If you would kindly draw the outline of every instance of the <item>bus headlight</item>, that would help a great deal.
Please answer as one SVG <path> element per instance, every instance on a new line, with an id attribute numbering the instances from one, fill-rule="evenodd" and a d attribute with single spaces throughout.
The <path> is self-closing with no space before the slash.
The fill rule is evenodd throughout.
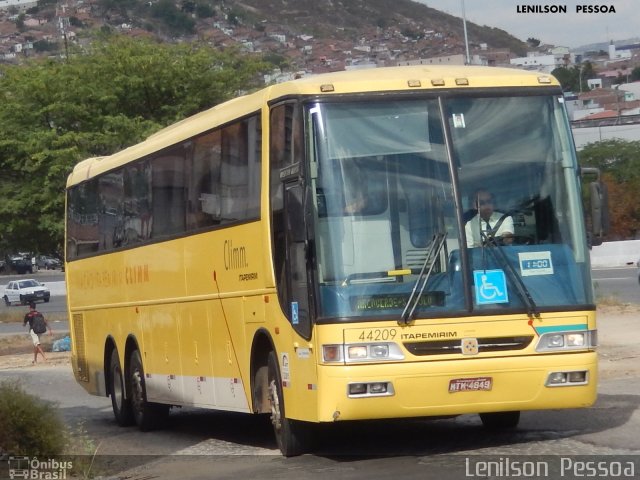
<path id="1" fill-rule="evenodd" d="M 548 333 L 541 335 L 535 350 L 541 352 L 561 351 L 581 349 L 591 349 L 597 346 L 597 330 L 586 330 L 577 332 L 576 331 L 558 332 Z"/>
<path id="2" fill-rule="evenodd" d="M 586 341 L 585 337 L 587 332 L 580 332 L 582 333 L 566 334 L 566 345 L 569 347 L 580 347 L 585 346 Z"/>
<path id="3" fill-rule="evenodd" d="M 396 361 L 404 359 L 404 355 L 398 345 L 394 343 L 368 343 L 364 344 L 348 344 L 344 345 L 338 344 L 326 344 L 322 346 L 323 360 L 326 363 L 337 363 L 341 362 L 350 363 L 366 362 L 385 361 Z"/>
<path id="4" fill-rule="evenodd" d="M 348 358 L 351 359 L 357 360 L 362 359 L 366 359 L 368 355 L 367 348 L 367 347 L 363 345 L 360 345 L 356 346 L 352 346 L 348 347 Z"/>

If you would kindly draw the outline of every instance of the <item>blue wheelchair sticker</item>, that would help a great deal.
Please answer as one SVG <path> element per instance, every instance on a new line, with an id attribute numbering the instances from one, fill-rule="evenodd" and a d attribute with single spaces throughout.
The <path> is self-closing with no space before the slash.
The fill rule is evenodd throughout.
<path id="1" fill-rule="evenodd" d="M 293 325 L 295 325 L 299 324 L 299 313 L 298 302 L 291 302 L 291 320 Z"/>
<path id="2" fill-rule="evenodd" d="M 501 270 L 476 270 L 473 272 L 474 278 L 476 303 L 479 305 L 502 303 L 508 303 L 508 294 L 505 273 Z"/>

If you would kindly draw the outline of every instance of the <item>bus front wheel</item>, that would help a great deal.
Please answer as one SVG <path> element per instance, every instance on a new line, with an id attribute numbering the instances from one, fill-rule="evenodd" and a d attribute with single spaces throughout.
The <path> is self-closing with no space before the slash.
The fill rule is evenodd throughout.
<path id="1" fill-rule="evenodd" d="M 125 384 L 117 350 L 114 348 L 111 354 L 109 369 L 109 393 L 111 397 L 112 407 L 117 423 L 121 426 L 128 426 L 133 424 L 133 417 L 130 399 L 125 398 Z"/>
<path id="2" fill-rule="evenodd" d="M 287 457 L 303 454 L 308 446 L 309 438 L 308 426 L 303 422 L 288 419 L 285 415 L 285 410 L 282 386 L 282 382 L 277 359 L 275 352 L 271 351 L 268 357 L 268 394 L 271 413 L 271 421 L 278 446 L 282 454 Z"/>
<path id="3" fill-rule="evenodd" d="M 479 415 L 484 427 L 490 430 L 498 431 L 505 430 L 511 430 L 516 428 L 520 419 L 520 411 L 510 411 L 506 412 L 502 412 L 480 413 Z"/>
<path id="4" fill-rule="evenodd" d="M 133 415 L 135 422 L 141 431 L 149 431 L 161 426 L 168 415 L 169 411 L 169 405 L 151 403 L 147 401 L 145 377 L 141 356 L 138 350 L 134 350 L 131 354 L 130 358 L 129 375 L 130 397 Z"/>

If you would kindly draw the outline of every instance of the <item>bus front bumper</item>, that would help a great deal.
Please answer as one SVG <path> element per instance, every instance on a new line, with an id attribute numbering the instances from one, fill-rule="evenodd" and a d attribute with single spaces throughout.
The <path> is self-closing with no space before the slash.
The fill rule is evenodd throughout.
<path id="1" fill-rule="evenodd" d="M 597 394 L 597 354 L 592 352 L 493 358 L 477 358 L 454 361 L 442 361 L 365 365 L 319 366 L 318 393 L 318 420 L 322 422 L 345 420 L 446 416 L 473 413 L 505 411 L 587 407 L 595 402 Z M 557 381 L 570 372 L 572 377 L 565 383 L 548 384 L 553 376 Z"/>

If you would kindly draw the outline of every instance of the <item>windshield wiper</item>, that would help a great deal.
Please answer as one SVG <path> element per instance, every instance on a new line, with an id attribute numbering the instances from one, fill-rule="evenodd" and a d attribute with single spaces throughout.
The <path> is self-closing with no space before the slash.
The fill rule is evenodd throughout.
<path id="1" fill-rule="evenodd" d="M 406 325 L 412 318 L 432 272 L 439 254 L 445 244 L 446 232 L 435 234 L 427 252 L 426 257 L 417 278 L 416 282 L 398 323 Z"/>
<path id="2" fill-rule="evenodd" d="M 492 255 L 495 261 L 501 265 L 509 278 L 516 287 L 516 291 L 521 300 L 527 307 L 527 313 L 530 319 L 534 317 L 539 318 L 540 315 L 535 302 L 522 279 L 508 259 L 506 255 L 498 243 L 495 233 L 499 225 L 488 235 L 483 235 L 486 241 L 482 242 L 483 256 L 484 254 L 485 245 L 491 247 L 487 249 Z"/>

